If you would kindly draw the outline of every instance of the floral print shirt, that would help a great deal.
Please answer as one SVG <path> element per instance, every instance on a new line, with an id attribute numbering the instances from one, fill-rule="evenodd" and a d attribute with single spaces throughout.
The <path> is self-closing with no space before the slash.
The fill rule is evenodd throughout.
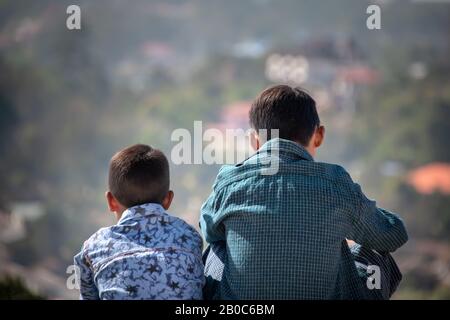
<path id="1" fill-rule="evenodd" d="M 79 274 L 81 299 L 102 299 L 106 300 L 127 299 L 168 299 L 172 300 L 191 299 L 202 299 L 202 289 L 205 281 L 203 273 L 204 269 L 201 258 L 203 241 L 201 237 L 195 229 L 182 220 L 167 214 L 160 204 L 149 203 L 129 208 L 124 212 L 116 225 L 100 229 L 85 242 L 80 253 L 73 258 Z"/>

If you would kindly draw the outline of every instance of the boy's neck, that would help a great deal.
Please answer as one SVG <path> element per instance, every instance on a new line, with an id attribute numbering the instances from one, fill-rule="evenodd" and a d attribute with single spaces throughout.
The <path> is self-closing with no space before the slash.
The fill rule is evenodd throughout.
<path id="1" fill-rule="evenodd" d="M 298 141 L 294 140 L 289 140 L 305 149 L 311 156 L 313 159 L 316 155 L 316 147 L 314 147 L 313 143 L 310 141 L 309 145 L 307 146 L 304 145 Z M 262 145 L 265 143 L 260 143 L 259 148 L 263 146 Z"/>
<path id="2" fill-rule="evenodd" d="M 305 149 L 311 156 L 313 159 L 316 155 L 316 148 L 310 147 L 305 147 L 303 146 Z"/>
<path id="3" fill-rule="evenodd" d="M 123 213 L 125 210 L 118 212 L 114 212 L 114 214 L 116 218 L 116 222 L 118 222 L 121 218 L 123 214 Z"/>
<path id="4" fill-rule="evenodd" d="M 312 141 L 306 146 L 301 143 L 297 141 L 293 140 L 293 142 L 294 142 L 302 147 L 310 154 L 312 158 L 314 158 L 316 154 L 316 150 L 317 148 L 313 145 Z"/>
<path id="5" fill-rule="evenodd" d="M 114 212 L 114 214 L 118 223 L 119 219 L 120 220 L 123 215 L 124 212 L 132 207 L 127 208 L 123 207 L 118 211 Z M 164 204 L 159 203 L 155 202 L 151 202 L 151 204 L 159 205 L 163 207 L 165 211 L 166 210 L 167 210 L 164 206 Z M 140 204 L 143 205 L 145 205 L 144 204 Z M 146 204 L 148 203 L 144 203 Z"/>

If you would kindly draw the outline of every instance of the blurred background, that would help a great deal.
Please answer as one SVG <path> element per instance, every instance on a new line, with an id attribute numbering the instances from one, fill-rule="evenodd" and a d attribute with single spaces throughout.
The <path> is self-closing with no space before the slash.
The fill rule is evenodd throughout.
<path id="1" fill-rule="evenodd" d="M 410 241 L 394 254 L 405 277 L 394 299 L 450 299 L 450 2 L 410 0 L 331 0 L 327 1 L 273 0 L 148 0 L 122 1 L 0 0 L 0 295 L 27 298 L 76 299 L 79 292 L 66 288 L 67 268 L 85 240 L 100 227 L 114 224 L 113 215 L 108 213 L 104 196 L 109 158 L 119 149 L 138 142 L 150 144 L 164 150 L 169 157 L 174 144 L 169 137 L 176 127 L 192 130 L 194 120 L 202 120 L 205 128 L 248 128 L 247 115 L 251 100 L 264 88 L 275 83 L 287 83 L 304 87 L 316 98 L 321 118 L 327 129 L 326 142 L 319 152 L 318 160 L 342 164 L 378 204 L 402 214 L 410 234 Z M 176 196 L 171 212 L 197 227 L 200 207 L 208 195 L 219 165 L 186 165 L 172 166 L 172 186 Z M 371 3 L 381 7 L 381 30 L 368 30 L 366 9 Z M 81 7 L 81 30 L 68 30 L 66 9 L 72 3 Z"/>

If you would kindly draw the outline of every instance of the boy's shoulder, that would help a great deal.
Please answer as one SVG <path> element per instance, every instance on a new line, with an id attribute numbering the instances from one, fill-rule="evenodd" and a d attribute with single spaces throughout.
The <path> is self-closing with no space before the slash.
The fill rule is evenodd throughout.
<path id="1" fill-rule="evenodd" d="M 165 239 L 168 234 L 178 243 L 184 247 L 191 247 L 198 248 L 201 252 L 203 245 L 203 241 L 198 231 L 184 220 L 166 212 L 160 219 L 154 219 L 152 218 L 146 219 L 144 223 L 133 224 L 134 226 L 116 224 L 111 226 L 101 228 L 90 236 L 83 244 L 82 251 L 85 255 L 99 249 L 110 246 L 119 241 L 122 243 L 127 241 L 131 242 L 135 241 L 139 242 L 140 234 L 148 234 L 149 239 L 153 237 L 150 235 L 161 234 L 161 239 Z M 157 232 L 157 229 L 162 232 Z M 141 230 L 147 230 L 144 232 Z"/>
<path id="2" fill-rule="evenodd" d="M 351 187 L 354 183 L 350 175 L 344 167 L 340 165 L 331 163 L 311 161 L 297 161 L 299 162 L 284 163 L 280 163 L 280 167 L 279 172 L 271 176 L 277 179 L 277 175 L 289 175 L 297 173 L 307 176 L 314 176 L 320 179 L 325 179 L 338 184 Z M 253 179 L 258 176 L 264 179 L 272 175 L 262 175 L 259 167 L 253 163 L 247 163 L 243 162 L 236 165 L 225 165 L 220 168 L 213 187 L 214 191 L 219 191 L 221 189 L 234 182 L 240 181 L 244 181 L 247 179 Z"/>
<path id="3" fill-rule="evenodd" d="M 178 233 L 187 235 L 192 237 L 193 240 L 197 242 L 202 242 L 203 241 L 201 237 L 199 232 L 191 225 L 188 222 L 181 218 L 175 216 L 171 214 L 167 213 L 167 216 L 171 218 L 170 219 L 172 222 L 172 226 Z"/>
<path id="4" fill-rule="evenodd" d="M 110 226 L 106 227 L 103 227 L 99 229 L 90 236 L 83 244 L 83 251 L 86 251 L 92 248 L 100 246 L 103 243 L 107 243 L 112 237 L 112 233 L 113 235 L 112 228 L 115 226 Z"/>
<path id="5" fill-rule="evenodd" d="M 328 178 L 334 181 L 348 183 L 353 183 L 353 181 L 350 175 L 346 169 L 342 166 L 337 164 L 322 162 L 313 162 L 321 168 L 322 168 L 324 175 Z"/>

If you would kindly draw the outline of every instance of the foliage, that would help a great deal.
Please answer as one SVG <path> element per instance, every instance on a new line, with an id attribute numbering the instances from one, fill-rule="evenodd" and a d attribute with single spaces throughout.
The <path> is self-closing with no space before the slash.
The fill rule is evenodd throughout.
<path id="1" fill-rule="evenodd" d="M 21 278 L 8 275 L 4 275 L 0 280 L 0 300 L 40 300 L 44 299 L 44 297 L 32 291 L 26 286 Z"/>

